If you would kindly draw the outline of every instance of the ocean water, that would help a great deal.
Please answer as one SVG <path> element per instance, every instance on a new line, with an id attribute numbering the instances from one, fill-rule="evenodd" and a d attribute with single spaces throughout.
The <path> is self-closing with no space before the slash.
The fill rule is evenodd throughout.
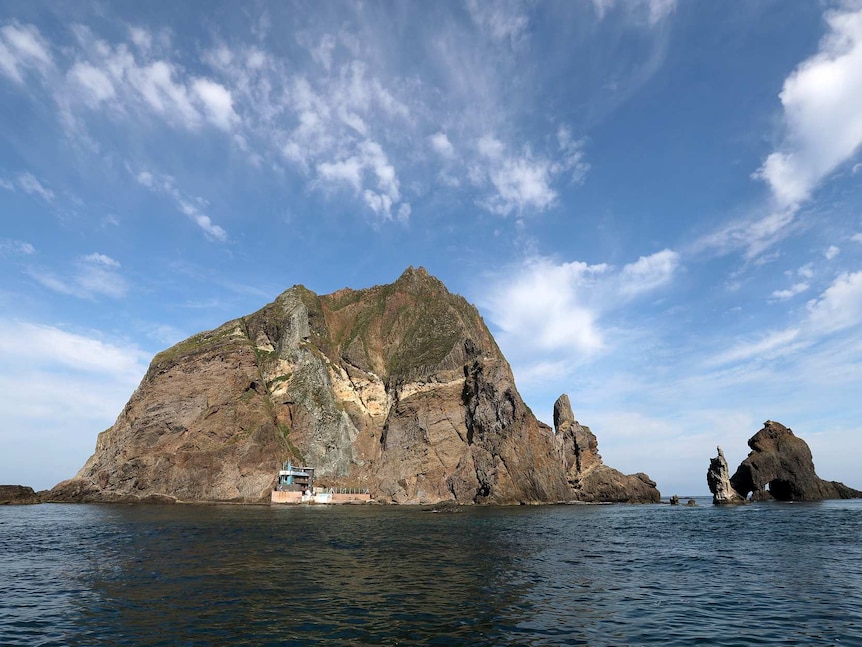
<path id="1" fill-rule="evenodd" d="M 19 645 L 641 645 L 862 645 L 862 500 L 799 504 L 764 503 L 738 507 L 714 507 L 704 498 L 697 507 L 615 506 L 476 507 L 439 515 L 418 508 L 378 506 L 305 507 L 50 505 L 0 507 L 0 645 Z"/>

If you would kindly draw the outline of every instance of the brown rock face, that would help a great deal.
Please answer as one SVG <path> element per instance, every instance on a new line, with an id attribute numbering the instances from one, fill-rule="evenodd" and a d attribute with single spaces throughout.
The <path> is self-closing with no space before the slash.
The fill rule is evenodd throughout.
<path id="1" fill-rule="evenodd" d="M 563 441 L 534 417 L 517 392 L 511 370 L 476 309 L 422 269 L 409 269 L 393 284 L 357 291 L 346 289 L 321 297 L 297 285 L 257 312 L 191 338 L 159 354 L 113 426 L 99 436 L 95 453 L 74 478 L 53 488 L 53 500 L 206 500 L 251 502 L 268 500 L 278 466 L 285 460 L 314 467 L 317 485 L 367 488 L 378 500 L 402 503 L 520 503 L 583 500 L 654 500 L 638 491 L 626 498 L 620 488 L 632 478 L 646 489 L 648 477 L 625 477 L 601 464 L 594 435 L 573 421 Z"/>
<path id="2" fill-rule="evenodd" d="M 574 417 L 568 395 L 564 394 L 559 397 L 554 406 L 555 443 L 559 458 L 562 463 L 575 500 L 589 502 L 628 502 L 659 503 L 660 495 L 655 483 L 645 474 L 625 475 L 614 469 L 604 465 L 598 451 L 597 439 L 588 427 L 580 425 Z"/>
<path id="3" fill-rule="evenodd" d="M 806 442 L 795 435 L 791 430 L 778 422 L 768 421 L 747 443 L 752 450 L 730 479 L 731 488 L 744 499 L 751 493 L 752 500 L 767 500 L 772 498 L 780 500 L 813 500 L 862 497 L 862 492 L 833 481 L 825 481 L 816 475 L 811 452 Z"/>
<path id="4" fill-rule="evenodd" d="M 31 487 L 18 485 L 0 485 L 0 505 L 17 504 L 32 504 L 40 502 L 40 495 L 34 491 Z"/>

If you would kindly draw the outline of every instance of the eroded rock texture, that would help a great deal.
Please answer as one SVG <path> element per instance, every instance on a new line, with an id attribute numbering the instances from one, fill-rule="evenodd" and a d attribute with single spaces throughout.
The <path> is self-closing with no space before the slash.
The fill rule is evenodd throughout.
<path id="1" fill-rule="evenodd" d="M 39 503 L 41 499 L 39 493 L 35 492 L 31 487 L 18 485 L 0 485 L 0 505 L 14 504 L 30 504 Z"/>
<path id="2" fill-rule="evenodd" d="M 322 297 L 296 285 L 259 311 L 193 337 L 157 355 L 115 424 L 99 436 L 95 453 L 72 480 L 59 484 L 51 493 L 54 500 L 206 500 L 250 502 L 268 500 L 278 465 L 287 460 L 315 467 L 317 484 L 368 488 L 375 499 L 401 503 L 525 503 L 581 500 L 658 501 L 658 493 L 646 475 L 626 477 L 602 465 L 593 434 L 572 420 L 556 433 L 534 417 L 517 392 L 511 370 L 475 308 L 421 269 L 409 268 L 395 283 L 358 291 L 346 289 Z"/>
<path id="3" fill-rule="evenodd" d="M 710 459 L 710 466 L 707 473 L 707 480 L 710 491 L 713 495 L 713 504 L 728 504 L 745 503 L 745 498 L 733 489 L 730 480 L 729 468 L 725 457 L 721 448 L 717 446 L 717 457 Z"/>
<path id="4" fill-rule="evenodd" d="M 744 499 L 750 494 L 752 501 L 774 499 L 790 501 L 848 498 L 862 498 L 862 492 L 835 481 L 825 481 L 816 475 L 810 449 L 805 441 L 793 434 L 792 430 L 777 422 L 769 421 L 748 442 L 751 451 L 730 479 L 730 486 L 737 495 Z M 710 480 L 710 487 L 715 496 L 715 491 Z"/>
<path id="5" fill-rule="evenodd" d="M 598 448 L 597 439 L 588 427 L 582 425 L 575 420 L 568 395 L 562 394 L 554 406 L 555 442 L 559 457 L 564 467 L 567 481 L 572 489 L 574 499 L 589 502 L 609 501 L 618 502 L 644 502 L 659 503 L 660 495 L 655 483 L 644 473 L 625 475 L 618 471 L 603 464 Z"/>

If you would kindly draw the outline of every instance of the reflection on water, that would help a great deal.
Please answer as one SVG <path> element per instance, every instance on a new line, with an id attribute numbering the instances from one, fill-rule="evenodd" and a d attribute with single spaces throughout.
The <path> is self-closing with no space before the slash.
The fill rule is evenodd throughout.
<path id="1" fill-rule="evenodd" d="M 764 504 L 736 508 L 648 506 L 566 506 L 515 508 L 468 508 L 456 514 L 435 514 L 412 508 L 380 507 L 96 506 L 49 505 L 0 509 L 0 643 L 7 645 L 235 645 L 378 644 L 584 645 L 694 644 L 851 644 L 862 639 L 862 501 L 800 505 Z"/>

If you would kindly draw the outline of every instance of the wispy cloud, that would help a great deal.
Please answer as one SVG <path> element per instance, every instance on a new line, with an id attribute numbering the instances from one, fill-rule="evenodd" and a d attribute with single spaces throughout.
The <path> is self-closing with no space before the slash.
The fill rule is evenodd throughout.
<path id="1" fill-rule="evenodd" d="M 8 478 L 40 488 L 50 487 L 62 479 L 71 477 L 92 452 L 95 435 L 110 425 L 145 372 L 149 356 L 127 340 L 108 340 L 95 333 L 72 332 L 55 326 L 0 317 L 0 416 L 5 422 L 0 431 L 0 439 L 6 447 L 16 446 L 17 452 L 5 452 L 0 459 L 0 471 Z"/>
<path id="2" fill-rule="evenodd" d="M 862 324 L 862 271 L 853 273 L 843 273 L 837 277 L 829 287 L 816 299 L 811 300 L 807 305 L 809 314 L 808 323 L 814 332 L 821 334 L 826 334 Z"/>
<path id="3" fill-rule="evenodd" d="M 788 355 L 800 350 L 811 348 L 838 332 L 849 330 L 862 324 L 862 272 L 839 274 L 819 296 L 808 301 L 802 317 L 795 323 L 783 329 L 770 331 L 732 345 L 729 349 L 710 356 L 705 362 L 706 368 L 749 361 L 760 362 Z M 774 300 L 786 300 L 809 289 L 808 283 L 799 283 L 785 291 L 778 291 L 772 294 Z"/>
<path id="4" fill-rule="evenodd" d="M 3 238 L 5 239 L 0 239 L 0 255 L 29 256 L 35 253 L 35 248 L 31 243 L 18 240 Z"/>
<path id="5" fill-rule="evenodd" d="M 479 139 L 476 145 L 477 157 L 470 165 L 470 176 L 474 183 L 483 188 L 491 189 L 491 193 L 479 201 L 480 205 L 499 215 L 540 213 L 555 204 L 558 195 L 553 182 L 564 173 L 573 172 L 573 178 L 581 181 L 589 167 L 584 160 L 580 142 L 572 141 L 569 129 L 561 126 L 558 132 L 560 154 L 555 158 L 534 155 L 529 147 L 518 153 L 512 153 L 503 142 L 492 136 L 487 135 Z"/>
<path id="6" fill-rule="evenodd" d="M 154 116 L 173 126 L 193 130 L 209 125 L 229 133 L 241 120 L 235 111 L 231 92 L 216 80 L 191 74 L 151 46 L 154 39 L 147 31 L 139 28 L 132 30 L 131 35 L 136 46 L 130 47 L 124 43 L 114 45 L 95 36 L 88 27 L 77 25 L 75 31 L 79 47 L 74 61 L 65 74 L 66 86 L 56 91 L 56 99 L 65 109 L 68 117 L 74 121 L 73 114 L 81 110 L 98 110 L 102 115 L 127 117 Z"/>
<path id="7" fill-rule="evenodd" d="M 520 43 L 526 36 L 529 25 L 529 18 L 525 3 L 518 0 L 511 0 L 492 3 L 487 3 L 476 0 L 467 0 L 467 7 L 473 20 L 482 31 L 491 39 L 495 41 L 505 41 L 514 46 Z"/>
<path id="8" fill-rule="evenodd" d="M 772 331 L 762 335 L 756 339 L 742 341 L 712 357 L 706 362 L 706 366 L 719 366 L 756 358 L 761 359 L 771 357 L 773 353 L 780 353 L 786 351 L 789 343 L 796 341 L 800 334 L 800 328 L 791 328 L 786 330 Z"/>
<path id="9" fill-rule="evenodd" d="M 11 179 L 7 178 L 0 178 L 0 187 L 8 191 L 15 191 L 19 190 L 31 196 L 36 197 L 49 204 L 55 201 L 55 193 L 31 173 L 27 172 L 23 172 Z"/>
<path id="10" fill-rule="evenodd" d="M 49 46 L 42 37 L 38 29 L 32 25 L 22 25 L 14 23 L 0 27 L 0 71 L 6 76 L 19 84 L 24 83 L 24 76 L 30 71 L 35 71 L 43 74 L 53 66 L 53 62 Z"/>
<path id="11" fill-rule="evenodd" d="M 120 273 L 120 263 L 109 256 L 99 253 L 93 253 L 81 257 L 74 262 L 72 271 L 59 275 L 53 271 L 39 267 L 30 267 L 26 271 L 29 276 L 45 287 L 55 292 L 80 298 L 91 299 L 102 296 L 118 299 L 123 297 L 127 294 L 129 287 L 127 282 Z"/>
<path id="12" fill-rule="evenodd" d="M 198 226 L 209 240 L 223 242 L 228 239 L 227 232 L 221 227 L 213 223 L 210 217 L 203 213 L 202 209 L 206 203 L 202 198 L 194 198 L 186 196 L 176 187 L 174 179 L 169 176 L 158 175 L 147 171 L 141 171 L 133 174 L 139 184 L 156 193 L 166 195 L 173 199 L 176 208 Z"/>
<path id="13" fill-rule="evenodd" d="M 772 212 L 765 216 L 756 215 L 752 217 L 731 222 L 695 240 L 690 246 L 689 253 L 696 254 L 706 252 L 723 255 L 741 250 L 746 260 L 754 260 L 777 243 L 791 235 L 800 226 L 794 209 Z"/>
<path id="14" fill-rule="evenodd" d="M 789 288 L 781 290 L 777 290 L 772 293 L 770 299 L 777 301 L 786 301 L 797 295 L 802 293 L 808 290 L 810 286 L 807 282 L 799 282 L 794 284 Z"/>
<path id="15" fill-rule="evenodd" d="M 652 27 L 669 17 L 676 8 L 677 0 L 593 0 L 593 6 L 599 20 L 603 20 L 609 12 L 621 10 L 628 12 L 633 19 L 644 21 Z"/>

